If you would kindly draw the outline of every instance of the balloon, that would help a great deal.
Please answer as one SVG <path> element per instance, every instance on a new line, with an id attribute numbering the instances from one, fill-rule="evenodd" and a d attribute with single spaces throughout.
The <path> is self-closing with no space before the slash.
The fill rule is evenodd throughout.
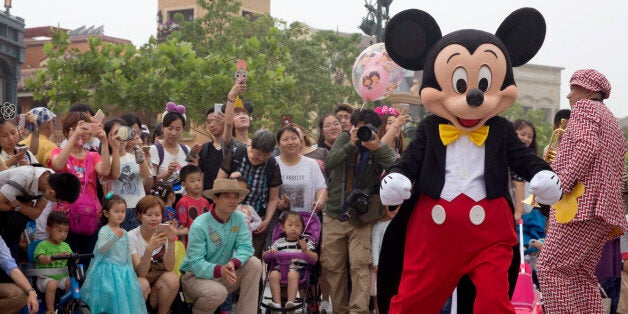
<path id="1" fill-rule="evenodd" d="M 383 43 L 378 43 L 366 48 L 358 57 L 353 65 L 352 74 L 352 82 L 354 88 L 364 101 L 374 101 L 384 99 L 393 93 L 404 77 L 404 69 L 392 61 L 387 54 Z"/>

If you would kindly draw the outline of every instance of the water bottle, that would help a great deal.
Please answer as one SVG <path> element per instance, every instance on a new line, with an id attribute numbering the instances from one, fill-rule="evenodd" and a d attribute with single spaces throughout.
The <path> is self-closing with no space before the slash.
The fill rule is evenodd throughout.
<path id="1" fill-rule="evenodd" d="M 144 153 L 142 149 L 139 145 L 135 145 L 137 146 L 134 146 L 134 151 L 136 159 L 137 164 L 141 164 L 144 163 Z"/>

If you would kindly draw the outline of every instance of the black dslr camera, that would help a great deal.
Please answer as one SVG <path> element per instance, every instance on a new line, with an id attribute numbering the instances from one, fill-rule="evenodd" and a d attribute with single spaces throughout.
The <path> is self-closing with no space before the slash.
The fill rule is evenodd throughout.
<path id="1" fill-rule="evenodd" d="M 348 207 L 355 209 L 356 214 L 360 215 L 364 214 L 368 211 L 371 200 L 371 196 L 368 190 L 364 189 L 360 189 L 354 188 L 350 194 L 347 199 L 347 203 Z"/>
<path id="2" fill-rule="evenodd" d="M 367 142 L 373 140 L 378 132 L 378 129 L 373 126 L 371 123 L 365 125 L 360 127 L 357 131 L 357 135 L 358 139 L 362 142 Z"/>

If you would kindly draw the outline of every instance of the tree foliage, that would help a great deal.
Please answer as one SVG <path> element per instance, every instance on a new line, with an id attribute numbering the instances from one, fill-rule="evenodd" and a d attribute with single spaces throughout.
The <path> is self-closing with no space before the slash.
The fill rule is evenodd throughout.
<path id="1" fill-rule="evenodd" d="M 46 70 L 38 72 L 32 79 L 27 80 L 27 88 L 33 90 L 35 99 L 47 98 L 56 110 L 62 111 L 70 104 L 82 102 L 99 107 L 110 107 L 127 110 L 161 113 L 167 100 L 187 106 L 188 116 L 196 120 L 204 118 L 202 113 L 215 103 L 223 103 L 234 80 L 235 64 L 237 59 L 247 60 L 247 76 L 248 90 L 241 98 L 254 104 L 255 128 L 263 127 L 276 128 L 281 114 L 291 114 L 296 122 L 305 126 L 314 126 L 316 114 L 331 111 L 332 107 L 341 102 L 359 100 L 350 83 L 351 66 L 359 52 L 359 35 L 342 35 L 328 30 L 312 33 L 301 23 L 288 24 L 265 15 L 243 17 L 236 14 L 240 3 L 228 0 L 200 0 L 198 4 L 208 12 L 205 16 L 188 22 L 176 16 L 178 26 L 158 41 L 154 38 L 140 48 L 127 44 L 112 44 L 96 38 L 89 38 L 89 50 L 84 53 L 69 48 L 69 39 L 66 33 L 57 32 L 52 41 L 44 47 L 48 61 Z"/>

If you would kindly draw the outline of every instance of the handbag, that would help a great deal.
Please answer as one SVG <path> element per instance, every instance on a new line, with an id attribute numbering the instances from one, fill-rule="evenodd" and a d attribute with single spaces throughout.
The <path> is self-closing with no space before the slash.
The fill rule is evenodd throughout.
<path id="1" fill-rule="evenodd" d="M 157 254 L 152 256 L 150 265 L 149 269 L 147 273 L 144 277 L 149 283 L 152 286 L 156 281 L 163 273 L 167 271 L 163 263 L 163 256 L 165 252 L 165 244 Z"/>
<path id="2" fill-rule="evenodd" d="M 86 163 L 83 182 L 81 191 L 76 201 L 70 204 L 60 204 L 60 210 L 64 211 L 68 216 L 70 224 L 69 228 L 70 232 L 83 235 L 92 235 L 98 230 L 100 222 L 101 205 L 96 196 L 86 191 L 86 187 L 89 182 L 91 159 L 88 152 Z M 71 163 L 69 159 L 68 160 L 70 171 L 75 175 L 77 175 L 76 171 Z"/>

